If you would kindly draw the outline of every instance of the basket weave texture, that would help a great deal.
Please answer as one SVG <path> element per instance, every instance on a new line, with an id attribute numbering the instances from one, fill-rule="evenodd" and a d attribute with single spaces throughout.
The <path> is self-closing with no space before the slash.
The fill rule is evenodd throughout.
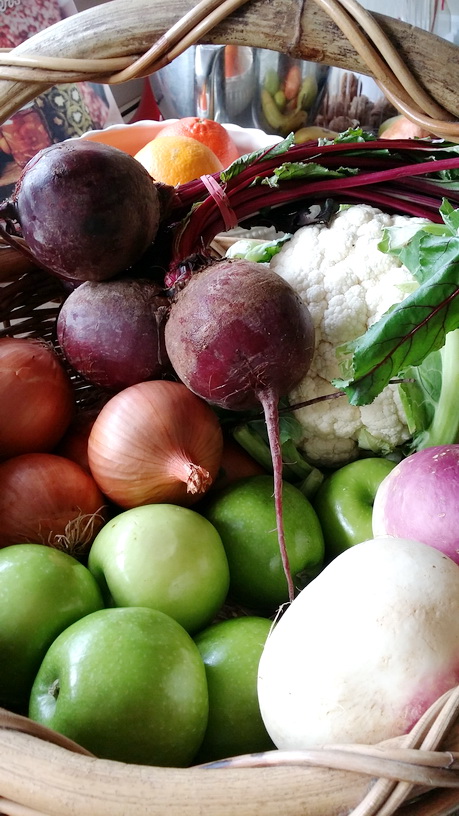
<path id="1" fill-rule="evenodd" d="M 8 816 L 167 816 L 345 816 L 445 816 L 459 812 L 459 686 L 437 701 L 409 734 L 376 746 L 341 745 L 308 752 L 278 752 L 235 758 L 206 767 L 179 769 L 132 766 L 96 759 L 67 741 L 21 717 L 0 709 L 0 812 Z M 223 0 L 206 0 L 187 9 L 179 0 L 163 5 L 144 0 L 116 0 L 66 20 L 0 57 L 0 121 L 54 83 L 87 79 L 116 83 L 153 73 L 196 42 L 225 42 L 287 51 L 291 56 L 354 69 L 374 77 L 390 102 L 402 113 L 434 135 L 459 142 L 459 101 L 452 67 L 459 59 L 457 47 L 389 18 L 369 14 L 354 0 Z M 40 336 L 54 343 L 55 320 L 66 293 L 58 280 L 43 273 L 17 251 L 0 242 L 0 336 Z M 95 394 L 76 381 L 81 404 Z"/>

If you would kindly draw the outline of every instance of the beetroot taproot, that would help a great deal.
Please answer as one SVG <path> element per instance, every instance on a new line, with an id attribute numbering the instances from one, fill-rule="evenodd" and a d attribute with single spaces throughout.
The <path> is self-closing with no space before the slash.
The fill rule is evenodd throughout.
<path id="1" fill-rule="evenodd" d="M 30 255 L 38 265 L 62 278 L 74 280 L 106 280 L 122 272 L 141 257 L 156 237 L 160 219 L 160 198 L 156 184 L 146 170 L 132 157 L 120 150 L 105 144 L 75 139 L 52 145 L 38 152 L 25 166 L 9 201 L 3 203 L 0 209 L 0 218 L 6 221 L 9 232 L 14 236 L 16 222 L 25 241 Z"/>
<path id="2" fill-rule="evenodd" d="M 265 416 L 273 463 L 277 526 L 280 549 L 291 600 L 295 594 L 285 546 L 282 518 L 282 459 L 279 439 L 278 402 L 308 373 L 314 350 L 314 331 L 310 313 L 291 286 L 268 268 L 242 260 L 221 260 L 194 274 L 173 302 L 165 329 L 166 351 L 176 374 L 189 389 L 213 405 L 237 411 L 256 409 L 261 403 Z"/>
<path id="3" fill-rule="evenodd" d="M 118 391 L 136 383 L 165 376 L 169 369 L 164 343 L 164 328 L 169 302 L 159 285 L 150 280 L 126 278 L 100 282 L 88 281 L 83 283 L 70 293 L 59 312 L 56 327 L 57 338 L 67 360 L 71 366 L 90 382 L 112 391 Z"/>

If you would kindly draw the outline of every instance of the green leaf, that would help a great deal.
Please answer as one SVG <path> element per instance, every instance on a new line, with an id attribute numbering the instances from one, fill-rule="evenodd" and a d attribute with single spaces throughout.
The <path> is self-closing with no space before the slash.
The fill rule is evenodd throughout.
<path id="1" fill-rule="evenodd" d="M 439 211 L 447 228 L 450 230 L 452 235 L 457 235 L 459 231 L 459 210 L 455 210 L 452 206 L 448 200 L 444 199 L 441 206 Z"/>
<path id="2" fill-rule="evenodd" d="M 413 275 L 419 285 L 399 303 L 390 308 L 364 335 L 338 349 L 342 376 L 332 383 L 345 392 L 352 405 L 363 405 L 370 403 L 384 389 L 391 379 L 404 376 L 412 381 L 403 385 L 399 390 L 406 411 L 410 432 L 415 433 L 434 423 L 434 405 L 444 391 L 441 374 L 445 345 L 451 346 L 451 342 L 446 343 L 447 337 L 459 327 L 459 212 L 444 198 L 440 210 L 444 225 L 429 224 L 417 230 L 410 237 L 410 230 L 388 228 L 379 246 L 381 250 L 397 256 Z M 446 354 L 449 383 L 451 353 Z"/>
<path id="3" fill-rule="evenodd" d="M 459 390 L 459 330 L 448 332 L 443 347 L 425 360 L 420 367 L 412 369 L 416 383 L 421 393 L 425 411 L 425 420 L 423 425 L 420 421 L 414 432 L 414 436 L 410 448 L 414 450 L 441 445 L 457 443 L 459 435 L 459 413 L 457 405 L 457 397 Z"/>
<path id="4" fill-rule="evenodd" d="M 256 151 L 246 154 L 232 162 L 227 169 L 221 172 L 220 176 L 221 182 L 227 182 L 238 175 L 245 169 L 255 162 L 274 158 L 285 154 L 294 143 L 294 134 L 290 133 L 286 138 L 267 148 L 262 148 Z"/>
<path id="5" fill-rule="evenodd" d="M 227 250 L 226 257 L 243 259 L 254 262 L 269 262 L 280 250 L 285 242 L 291 239 L 292 235 L 289 232 L 280 238 L 271 240 L 252 239 L 248 238 L 237 241 Z"/>
<path id="6" fill-rule="evenodd" d="M 407 418 L 409 431 L 412 436 L 428 428 L 434 417 L 436 405 L 440 396 L 442 384 L 442 368 L 441 351 L 437 350 L 426 357 L 420 366 L 410 368 L 405 372 L 406 382 L 401 383 L 399 387 L 400 398 Z"/>
<path id="7" fill-rule="evenodd" d="M 278 186 L 279 182 L 289 181 L 306 178 L 315 180 L 323 178 L 343 178 L 358 175 L 358 169 L 342 167 L 335 170 L 331 170 L 321 165 L 314 162 L 285 162 L 275 169 L 270 177 L 261 178 L 261 182 L 256 178 L 252 183 L 252 185 L 259 183 L 273 188 Z"/>
<path id="8" fill-rule="evenodd" d="M 373 141 L 375 136 L 361 129 L 363 128 L 349 128 L 333 139 L 319 139 L 319 144 L 330 144 L 351 143 L 367 141 Z"/>
<path id="9" fill-rule="evenodd" d="M 378 249 L 383 252 L 390 254 L 396 257 L 400 257 L 402 251 L 404 251 L 417 233 L 424 233 L 428 232 L 435 235 L 440 236 L 450 235 L 450 232 L 444 224 L 430 224 L 422 227 L 418 224 L 408 219 L 405 225 L 401 226 L 384 227 L 383 232 L 383 237 L 378 244 Z"/>
<path id="10" fill-rule="evenodd" d="M 456 249 L 455 261 L 448 259 L 443 266 L 438 262 L 432 274 L 411 294 L 387 312 L 362 336 L 338 349 L 343 356 L 343 378 L 332 382 L 336 387 L 345 391 L 352 405 L 368 405 L 387 385 L 391 379 L 400 376 L 410 366 L 419 366 L 429 354 L 443 346 L 446 334 L 459 326 L 459 243 Z"/>
<path id="11" fill-rule="evenodd" d="M 452 237 L 451 234 L 439 236 L 425 230 L 421 230 L 415 234 L 407 246 L 401 249 L 399 255 L 400 260 L 410 271 L 420 284 L 427 282 L 435 276 L 443 272 L 450 275 L 450 279 L 457 282 L 458 275 L 457 268 L 459 261 L 459 237 Z"/>

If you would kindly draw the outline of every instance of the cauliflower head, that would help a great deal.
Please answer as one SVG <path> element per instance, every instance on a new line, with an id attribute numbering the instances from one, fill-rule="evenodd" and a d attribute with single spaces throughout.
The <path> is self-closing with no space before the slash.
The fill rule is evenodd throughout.
<path id="1" fill-rule="evenodd" d="M 385 227 L 397 226 L 406 227 L 408 222 L 420 228 L 428 222 L 424 219 L 385 213 L 369 205 L 358 204 L 339 211 L 329 225 L 319 224 L 301 227 L 271 260 L 270 267 L 293 286 L 309 309 L 315 326 L 316 344 L 314 357 L 308 374 L 289 395 L 289 403 L 293 404 L 337 393 L 330 381 L 340 376 L 336 352 L 337 347 L 360 336 L 392 305 L 401 301 L 415 284 L 413 276 L 397 258 L 378 249 Z M 397 385 L 389 385 L 370 405 L 359 407 L 350 405 L 346 396 L 339 396 L 295 411 L 304 435 L 299 445 L 311 462 L 327 466 L 341 465 L 357 457 L 361 447 L 385 454 L 411 438 Z"/>

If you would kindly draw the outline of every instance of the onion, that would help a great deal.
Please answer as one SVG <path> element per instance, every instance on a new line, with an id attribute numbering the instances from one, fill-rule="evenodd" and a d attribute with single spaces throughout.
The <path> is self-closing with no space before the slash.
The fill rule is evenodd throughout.
<path id="1" fill-rule="evenodd" d="M 0 547 L 21 543 L 34 543 L 43 544 L 66 550 L 73 554 L 86 553 L 95 536 L 106 520 L 105 501 L 93 478 L 74 462 L 51 453 L 32 453 L 14 457 L 0 465 L 0 516 L 1 520 L 0 537 Z"/>
<path id="2" fill-rule="evenodd" d="M 73 389 L 69 378 L 52 348 L 43 341 L 26 338 L 6 338 L 0 339 L 0 460 L 26 453 L 50 451 L 57 444 L 69 425 L 73 415 L 75 402 Z"/>
<path id="3" fill-rule="evenodd" d="M 58 444 L 53 451 L 53 453 L 75 462 L 87 472 L 91 473 L 88 460 L 88 440 L 92 427 L 100 409 L 91 409 L 77 414 L 70 424 L 66 432 Z"/>
<path id="4" fill-rule="evenodd" d="M 188 506 L 196 502 L 209 488 L 218 473 L 222 456 L 223 438 L 219 422 L 212 408 L 180 383 L 167 381 L 154 380 L 133 385 L 114 395 L 102 409 L 94 424 L 89 437 L 88 455 L 91 471 L 102 492 L 116 504 L 126 509 L 150 503 L 168 502 Z"/>

